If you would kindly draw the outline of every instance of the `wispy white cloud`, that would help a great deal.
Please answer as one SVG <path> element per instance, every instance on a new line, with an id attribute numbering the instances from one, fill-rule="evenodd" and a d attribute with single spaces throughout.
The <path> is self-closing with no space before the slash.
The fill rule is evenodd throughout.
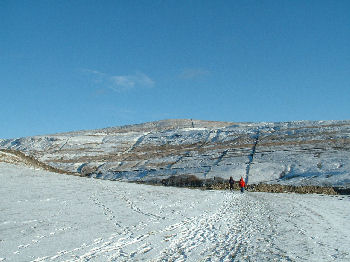
<path id="1" fill-rule="evenodd" d="M 93 74 L 101 76 L 106 76 L 106 74 L 98 71 L 97 70 L 85 69 L 81 69 L 82 72 Z"/>
<path id="2" fill-rule="evenodd" d="M 125 75 L 111 75 L 95 70 L 87 69 L 83 69 L 82 71 L 89 74 L 94 76 L 94 81 L 104 86 L 102 87 L 108 88 L 115 91 L 122 91 L 129 90 L 134 88 L 145 87 L 150 88 L 155 86 L 155 81 L 145 74 L 141 72 L 136 72 L 135 74 Z"/>
<path id="3" fill-rule="evenodd" d="M 152 87 L 156 84 L 155 83 L 150 77 L 143 73 L 139 72 L 135 73 L 137 74 L 129 75 L 121 75 L 111 76 L 110 79 L 113 83 L 115 87 L 130 88 L 137 86 Z"/>
<path id="4" fill-rule="evenodd" d="M 210 71 L 205 69 L 197 68 L 187 68 L 182 71 L 180 75 L 180 78 L 185 79 L 195 79 L 200 77 L 205 76 L 210 74 Z"/>

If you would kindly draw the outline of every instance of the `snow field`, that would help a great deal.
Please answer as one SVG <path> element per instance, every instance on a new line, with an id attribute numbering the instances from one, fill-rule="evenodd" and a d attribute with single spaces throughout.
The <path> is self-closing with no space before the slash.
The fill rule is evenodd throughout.
<path id="1" fill-rule="evenodd" d="M 345 196 L 301 195 L 293 194 L 241 193 L 225 191 L 207 191 L 176 188 L 151 186 L 69 176 L 0 163 L 1 194 L 0 203 L 0 261 L 244 261 L 350 261 L 350 245 L 348 239 L 350 232 L 350 198 Z"/>

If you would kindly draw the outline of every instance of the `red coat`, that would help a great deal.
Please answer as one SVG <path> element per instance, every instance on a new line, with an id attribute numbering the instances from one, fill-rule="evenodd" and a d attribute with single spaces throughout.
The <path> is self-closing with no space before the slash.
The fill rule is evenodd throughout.
<path id="1" fill-rule="evenodd" d="M 239 186 L 242 188 L 243 187 L 245 187 L 245 182 L 242 177 L 239 182 Z"/>

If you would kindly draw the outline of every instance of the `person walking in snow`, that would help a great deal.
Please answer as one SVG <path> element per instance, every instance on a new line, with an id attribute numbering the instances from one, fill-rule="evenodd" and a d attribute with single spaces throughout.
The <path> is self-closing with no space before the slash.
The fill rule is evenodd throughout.
<path id="1" fill-rule="evenodd" d="M 241 192 L 244 193 L 245 183 L 244 179 L 243 178 L 242 176 L 239 182 L 239 185 L 241 189 Z"/>
<path id="2" fill-rule="evenodd" d="M 234 185 L 235 181 L 233 180 L 232 175 L 229 180 L 230 189 L 232 192 Z"/>

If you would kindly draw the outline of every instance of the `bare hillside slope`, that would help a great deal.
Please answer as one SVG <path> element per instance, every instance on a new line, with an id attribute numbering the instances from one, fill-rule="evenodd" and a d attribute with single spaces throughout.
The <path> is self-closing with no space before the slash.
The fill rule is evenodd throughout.
<path id="1" fill-rule="evenodd" d="M 350 121 L 304 121 L 273 123 L 238 123 L 190 120 L 166 120 L 142 124 L 93 130 L 23 138 L 0 141 L 0 148 L 20 151 L 50 166 L 70 172 L 77 172 L 84 175 L 108 179 L 143 180 L 166 177 L 174 175 L 194 175 L 199 178 L 206 179 L 217 177 L 227 178 L 232 175 L 236 180 L 242 176 L 246 177 L 249 183 L 257 183 L 262 182 L 301 185 L 350 186 Z"/>

